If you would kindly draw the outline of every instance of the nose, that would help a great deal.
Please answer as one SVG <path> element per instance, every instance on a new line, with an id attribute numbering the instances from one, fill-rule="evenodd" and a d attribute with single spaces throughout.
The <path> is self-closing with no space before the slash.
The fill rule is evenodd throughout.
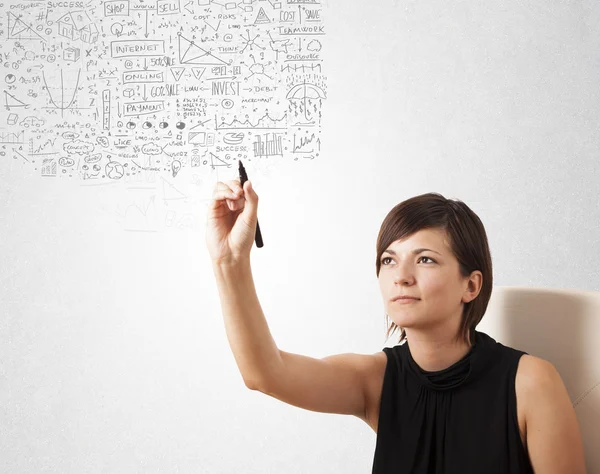
<path id="1" fill-rule="evenodd" d="M 409 273 L 403 272 L 398 273 L 400 274 L 395 275 L 393 280 L 395 284 L 410 284 L 414 281 L 414 277 L 412 277 Z"/>
<path id="2" fill-rule="evenodd" d="M 397 265 L 398 269 L 393 278 L 395 284 L 401 283 L 399 284 L 413 283 L 414 277 L 412 270 L 409 266 L 400 264 L 401 265 Z"/>
<path id="3" fill-rule="evenodd" d="M 412 279 L 406 278 L 397 278 L 393 280 L 395 284 L 406 285 L 411 285 L 412 283 Z"/>

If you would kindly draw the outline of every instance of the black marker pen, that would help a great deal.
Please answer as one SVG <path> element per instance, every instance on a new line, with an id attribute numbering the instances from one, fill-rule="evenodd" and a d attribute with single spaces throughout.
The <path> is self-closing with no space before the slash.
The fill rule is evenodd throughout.
<path id="1" fill-rule="evenodd" d="M 244 184 L 248 179 L 247 173 L 240 159 L 238 168 L 239 172 L 240 183 L 243 189 Z M 255 236 L 255 240 L 256 244 L 259 248 L 263 247 L 263 242 L 259 224 L 257 218 L 257 224 Z"/>

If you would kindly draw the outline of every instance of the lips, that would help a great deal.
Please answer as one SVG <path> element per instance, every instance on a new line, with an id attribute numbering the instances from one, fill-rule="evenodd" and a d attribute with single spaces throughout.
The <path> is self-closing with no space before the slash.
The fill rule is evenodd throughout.
<path id="1" fill-rule="evenodd" d="M 420 300 L 418 298 L 408 297 L 394 297 L 396 298 L 392 299 L 392 302 L 399 301 L 416 301 Z"/>

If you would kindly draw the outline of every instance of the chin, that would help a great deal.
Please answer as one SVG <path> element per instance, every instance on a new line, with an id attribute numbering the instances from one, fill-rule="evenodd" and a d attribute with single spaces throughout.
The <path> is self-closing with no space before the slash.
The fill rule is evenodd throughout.
<path id="1" fill-rule="evenodd" d="M 397 325 L 403 328 L 413 328 L 416 324 L 417 326 L 419 321 L 416 318 L 407 316 L 408 317 L 402 317 L 397 315 L 394 317 L 389 319 Z"/>

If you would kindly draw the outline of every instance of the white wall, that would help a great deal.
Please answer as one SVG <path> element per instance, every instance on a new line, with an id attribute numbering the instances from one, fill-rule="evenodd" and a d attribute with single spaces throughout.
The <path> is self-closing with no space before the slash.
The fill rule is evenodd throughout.
<path id="1" fill-rule="evenodd" d="M 294 159 L 289 155 L 244 161 L 260 199 L 258 215 L 265 246 L 251 250 L 252 268 L 259 298 L 274 338 L 282 350 L 318 357 L 345 352 L 374 353 L 396 341 L 385 341 L 384 308 L 375 274 L 375 242 L 383 217 L 400 201 L 431 190 L 464 201 L 480 216 L 487 230 L 493 258 L 495 285 L 527 286 L 600 290 L 598 129 L 600 8 L 594 3 L 481 2 L 346 2 L 331 0 L 321 5 L 325 32 L 321 56 L 328 97 L 323 101 L 319 157 Z M 51 127 L 77 118 L 68 109 L 60 120 L 37 82 L 38 96 L 26 111 L 47 120 L 39 134 L 24 129 L 27 138 L 57 138 L 58 157 L 76 156 L 78 164 L 56 177 L 42 176 L 28 148 L 4 143 L 0 160 L 0 457 L 4 473 L 271 473 L 370 472 L 376 438 L 371 429 L 357 418 L 309 412 L 245 388 L 226 338 L 217 289 L 204 240 L 205 213 L 215 182 L 238 178 L 236 169 L 183 166 L 177 181 L 169 170 L 118 180 L 84 180 L 82 155 L 66 154 L 65 139 Z M 12 0 L 2 6 L 3 87 L 15 94 L 28 88 L 8 89 L 7 75 L 38 78 L 39 68 L 26 73 L 27 65 L 44 64 L 58 86 L 58 67 L 38 58 L 27 61 L 15 41 L 38 53 L 51 44 L 67 47 L 52 24 L 45 41 L 10 37 L 9 12 L 18 12 L 35 27 L 46 2 L 21 11 Z M 101 3 L 92 1 L 103 36 L 97 43 L 114 39 Z M 144 15 L 137 17 L 130 2 L 132 30 L 143 40 Z M 1 109 L 0 133 L 21 132 L 6 121 L 11 110 Z M 188 200 L 165 200 L 174 182 Z M 274 13 L 271 2 L 256 1 L 253 9 Z M 123 88 L 115 79 L 108 87 L 121 102 Z M 71 10 L 56 6 L 47 15 L 55 20 Z M 165 19 L 151 12 L 151 29 Z M 183 25 L 187 14 L 183 0 L 178 18 Z M 104 83 L 91 81 L 93 90 L 103 91 Z M 15 58 L 24 60 L 18 69 L 11 67 Z M 75 40 L 83 55 L 89 46 Z M 97 136 L 106 134 L 96 119 Z M 285 101 L 285 86 L 275 95 Z M 150 39 L 166 33 L 154 29 Z M 122 69 L 123 59 L 109 63 Z M 110 119 L 117 120 L 114 101 Z M 189 8 L 202 11 L 196 0 Z"/>

